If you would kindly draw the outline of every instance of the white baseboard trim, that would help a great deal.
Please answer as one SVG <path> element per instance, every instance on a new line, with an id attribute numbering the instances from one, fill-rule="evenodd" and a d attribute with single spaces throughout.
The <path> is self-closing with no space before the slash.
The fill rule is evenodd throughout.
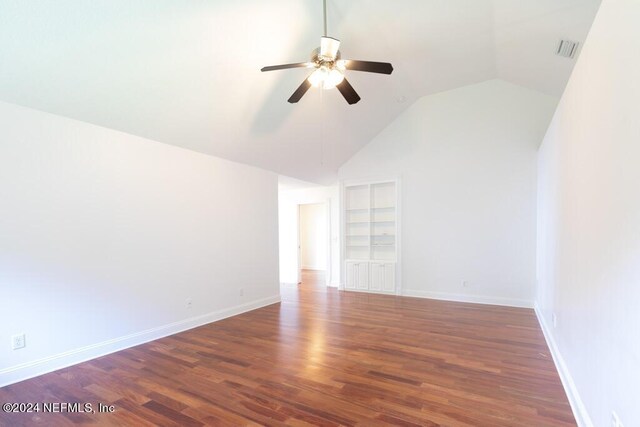
<path id="1" fill-rule="evenodd" d="M 558 348 L 554 338 L 537 304 L 535 304 L 534 309 L 540 325 L 548 347 L 550 351 L 557 370 L 577 423 L 579 427 L 593 427 L 593 424 L 579 393 L 568 368 Z"/>
<path id="2" fill-rule="evenodd" d="M 0 387 L 2 387 L 89 360 L 174 334 L 200 326 L 270 305 L 281 301 L 280 294 L 250 302 L 225 309 L 212 312 L 154 328 L 90 345 L 0 370 Z"/>
<path id="3" fill-rule="evenodd" d="M 533 302 L 528 300 L 499 297 L 492 297 L 473 295 L 457 294 L 440 292 L 417 290 L 410 290 L 406 289 L 402 291 L 402 296 L 415 297 L 450 301 L 482 304 L 508 306 L 526 308 L 533 308 Z"/>

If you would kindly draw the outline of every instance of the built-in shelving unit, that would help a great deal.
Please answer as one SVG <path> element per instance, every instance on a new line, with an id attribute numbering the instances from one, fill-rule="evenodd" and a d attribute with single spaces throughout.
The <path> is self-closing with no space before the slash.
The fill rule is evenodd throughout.
<path id="1" fill-rule="evenodd" d="M 345 268 L 344 289 L 351 290 L 391 293 L 396 293 L 396 285 L 395 280 L 398 257 L 397 238 L 398 223 L 397 206 L 397 190 L 398 182 L 395 180 L 375 182 L 361 183 L 343 186 L 344 218 L 343 224 L 344 246 L 344 264 Z"/>

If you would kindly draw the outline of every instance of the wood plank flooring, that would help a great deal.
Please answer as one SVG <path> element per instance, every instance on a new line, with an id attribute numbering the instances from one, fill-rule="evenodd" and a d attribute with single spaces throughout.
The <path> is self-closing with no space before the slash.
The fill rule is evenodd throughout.
<path id="1" fill-rule="evenodd" d="M 320 285 L 317 274 L 305 272 L 302 285 L 283 287 L 281 304 L 276 304 L 110 355 L 0 389 L 0 402 L 90 402 L 96 407 L 98 402 L 115 405 L 115 413 L 77 414 L 0 414 L 0 426 L 95 424 L 109 426 L 289 425 L 352 426 L 572 426 L 576 424 L 533 310 L 389 296 L 340 292 Z"/>

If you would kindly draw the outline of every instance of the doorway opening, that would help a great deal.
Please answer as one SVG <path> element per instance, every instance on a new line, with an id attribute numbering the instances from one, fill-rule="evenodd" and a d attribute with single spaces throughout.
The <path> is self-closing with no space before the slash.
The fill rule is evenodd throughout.
<path id="1" fill-rule="evenodd" d="M 311 282 L 321 286 L 339 287 L 340 267 L 340 239 L 338 226 L 340 213 L 338 209 L 339 190 L 338 186 L 320 186 L 280 175 L 278 190 L 278 211 L 280 282 L 282 286 L 288 286 Z M 303 281 L 303 272 L 309 272 L 306 276 L 309 280 Z"/>
<path id="2" fill-rule="evenodd" d="M 298 283 L 303 282 L 303 275 L 312 276 L 318 279 L 322 277 L 326 277 L 328 262 L 328 249 L 327 210 L 326 203 L 298 204 L 298 258 L 299 260 Z"/>

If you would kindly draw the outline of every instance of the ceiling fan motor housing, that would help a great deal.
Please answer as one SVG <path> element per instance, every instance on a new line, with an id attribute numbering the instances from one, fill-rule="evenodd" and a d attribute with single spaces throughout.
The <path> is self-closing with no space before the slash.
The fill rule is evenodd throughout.
<path id="1" fill-rule="evenodd" d="M 314 63 L 322 65 L 328 65 L 336 62 L 341 59 L 341 52 L 338 50 L 336 53 L 335 57 L 327 56 L 321 54 L 321 48 L 319 47 L 312 51 L 311 55 L 311 59 Z"/>

